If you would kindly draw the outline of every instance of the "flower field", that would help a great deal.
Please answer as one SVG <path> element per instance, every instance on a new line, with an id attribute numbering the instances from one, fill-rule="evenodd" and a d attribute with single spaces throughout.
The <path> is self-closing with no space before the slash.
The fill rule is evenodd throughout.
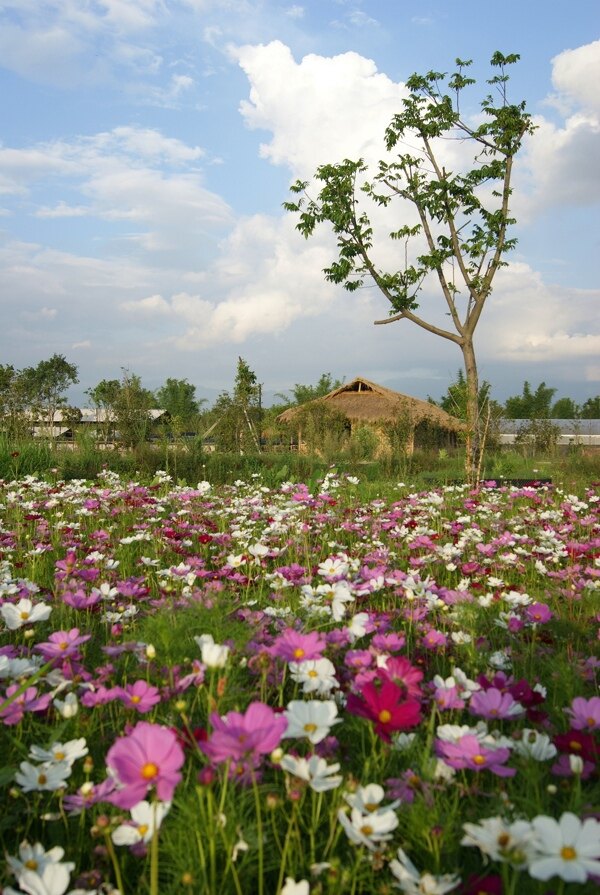
<path id="1" fill-rule="evenodd" d="M 420 493 L 393 482 L 376 499 L 354 478 L 330 473 L 314 487 L 289 482 L 270 490 L 257 478 L 222 488 L 175 486 L 165 473 L 144 486 L 106 471 L 94 481 L 48 482 L 32 477 L 0 484 L 0 684 L 2 892 L 227 895 L 325 895 L 404 892 L 410 895 L 541 895 L 596 892 L 600 881 L 600 695 L 600 498 L 593 489 L 577 496 L 552 487 L 453 486 Z"/>

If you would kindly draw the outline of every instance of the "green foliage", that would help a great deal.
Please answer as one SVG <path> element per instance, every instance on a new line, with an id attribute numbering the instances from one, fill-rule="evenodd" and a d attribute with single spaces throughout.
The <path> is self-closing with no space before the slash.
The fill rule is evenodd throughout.
<path id="1" fill-rule="evenodd" d="M 334 459 L 341 449 L 348 436 L 348 422 L 345 415 L 337 409 L 329 406 L 327 402 L 318 401 L 309 403 L 303 406 L 294 418 L 293 425 L 299 431 L 301 441 L 309 453 L 317 454 Z"/>
<path id="2" fill-rule="evenodd" d="M 580 417 L 581 409 L 571 397 L 564 397 L 557 400 L 552 406 L 550 412 L 550 417 L 553 419 L 576 419 Z"/>
<path id="3" fill-rule="evenodd" d="M 581 410 L 581 419 L 600 419 L 600 395 L 595 396 L 595 397 L 587 399 L 584 403 Z"/>
<path id="4" fill-rule="evenodd" d="M 458 369 L 456 380 L 449 385 L 446 394 L 441 397 L 438 401 L 429 400 L 442 408 L 447 413 L 461 420 L 466 420 L 467 416 L 467 400 L 468 398 L 466 378 L 462 369 Z M 485 379 L 479 388 L 478 400 L 480 415 L 484 413 L 490 402 L 491 384 Z"/>
<path id="5" fill-rule="evenodd" d="M 292 398 L 288 398 L 285 394 L 277 395 L 287 404 L 303 404 L 309 401 L 317 399 L 326 395 L 330 392 L 339 388 L 343 385 L 343 380 L 333 378 L 331 372 L 322 373 L 315 385 L 296 384 L 292 390 Z"/>
<path id="6" fill-rule="evenodd" d="M 201 403 L 206 403 L 197 399 L 195 395 L 196 387 L 185 379 L 167 378 L 164 384 L 155 392 L 156 407 L 167 410 L 172 417 L 177 417 L 185 423 L 193 423 L 198 415 Z"/>
<path id="7" fill-rule="evenodd" d="M 545 382 L 541 382 L 533 393 L 529 381 L 524 381 L 522 395 L 509 397 L 505 403 L 505 416 L 510 419 L 541 419 L 550 417 L 551 403 L 556 392 L 555 388 L 548 387 Z"/>
<path id="8" fill-rule="evenodd" d="M 261 388 L 256 376 L 244 359 L 239 356 L 233 393 L 225 392 L 220 394 L 208 417 L 209 425 L 204 434 L 212 433 L 219 450 L 242 452 L 255 451 L 260 452 L 260 445 L 262 425 Z"/>
<path id="9" fill-rule="evenodd" d="M 551 452 L 555 449 L 558 437 L 560 433 L 560 429 L 547 418 L 540 417 L 538 418 L 531 418 L 528 423 L 521 426 L 515 438 L 515 445 L 519 446 L 523 451 L 525 455 L 533 456 L 540 453 L 545 454 Z"/>

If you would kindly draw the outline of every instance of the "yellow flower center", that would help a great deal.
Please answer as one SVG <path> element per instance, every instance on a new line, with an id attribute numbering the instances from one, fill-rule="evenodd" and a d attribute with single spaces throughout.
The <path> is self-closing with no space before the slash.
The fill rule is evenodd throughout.
<path id="1" fill-rule="evenodd" d="M 142 766 L 141 771 L 141 775 L 143 779 L 149 780 L 153 779 L 158 775 L 159 769 L 155 763 L 151 762 L 147 762 Z"/>
<path id="2" fill-rule="evenodd" d="M 366 803 L 364 807 L 369 812 L 371 812 L 375 811 L 378 807 L 378 803 Z"/>
<path id="3" fill-rule="evenodd" d="M 48 777 L 44 773 L 40 773 L 38 776 L 38 784 L 44 786 L 47 782 Z"/>
<path id="4" fill-rule="evenodd" d="M 312 669 L 308 671 L 308 676 L 312 678 L 314 678 L 318 677 L 318 673 L 316 670 Z M 593 724 L 593 719 L 591 719 L 591 720 Z"/>
<path id="5" fill-rule="evenodd" d="M 379 712 L 378 718 L 381 723 L 386 724 L 391 720 L 392 716 L 391 711 L 384 709 Z"/>
<path id="6" fill-rule="evenodd" d="M 372 826 L 368 825 L 364 825 L 360 828 L 360 832 L 364 834 L 365 836 L 369 836 L 373 834 L 373 830 Z"/>
<path id="7" fill-rule="evenodd" d="M 135 696 L 131 696 L 131 702 L 134 704 L 138 704 L 140 701 L 141 703 L 141 697 L 138 695 L 133 695 Z"/>
<path id="8" fill-rule="evenodd" d="M 140 835 L 140 836 L 144 837 L 148 831 L 150 827 L 146 824 L 142 824 L 138 826 L 138 831 Z"/>
<path id="9" fill-rule="evenodd" d="M 67 649 L 69 644 L 67 644 L 69 643 L 64 641 L 58 644 L 59 649 L 63 651 Z"/>
<path id="10" fill-rule="evenodd" d="M 577 858 L 577 852 L 573 847 L 569 846 L 564 846 L 561 850 L 560 855 L 563 860 L 568 861 L 573 860 Z"/>
<path id="11" fill-rule="evenodd" d="M 309 722 L 309 723 L 305 724 L 303 729 L 308 733 L 312 733 L 316 731 L 317 729 L 317 725 L 313 723 Z"/>
<path id="12" fill-rule="evenodd" d="M 587 725 L 591 728 L 595 727 L 596 719 L 593 717 L 588 717 L 586 720 Z"/>
<path id="13" fill-rule="evenodd" d="M 25 867 L 30 870 L 35 871 L 38 869 L 38 862 L 34 859 L 30 859 L 23 863 Z"/>
<path id="14" fill-rule="evenodd" d="M 23 611 L 20 613 L 20 617 L 22 620 L 26 620 L 29 619 L 30 615 L 30 613 L 25 611 Z"/>
<path id="15" fill-rule="evenodd" d="M 473 757 L 473 760 L 474 764 L 481 766 L 481 765 L 485 764 L 486 760 L 484 756 L 479 754 Z"/>
<path id="16" fill-rule="evenodd" d="M 295 659 L 301 659 L 305 654 L 305 650 L 300 647 L 297 647 L 294 651 L 293 655 Z"/>
<path id="17" fill-rule="evenodd" d="M 61 751 L 58 751 L 54 753 L 54 760 L 59 761 L 63 761 L 66 757 L 66 753 L 65 753 Z"/>

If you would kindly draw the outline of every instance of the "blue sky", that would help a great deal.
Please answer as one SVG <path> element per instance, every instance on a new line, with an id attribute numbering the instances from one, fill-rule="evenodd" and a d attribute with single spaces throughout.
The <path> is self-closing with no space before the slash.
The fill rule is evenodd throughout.
<path id="1" fill-rule="evenodd" d="M 282 210 L 291 181 L 310 176 L 318 164 L 358 156 L 374 160 L 382 155 L 382 132 L 404 96 L 404 81 L 414 71 L 451 70 L 455 57 L 474 58 L 474 73 L 485 80 L 489 56 L 497 49 L 522 55 L 512 79 L 512 97 L 525 100 L 539 127 L 520 156 L 514 180 L 518 246 L 498 280 L 476 336 L 480 370 L 500 400 L 542 380 L 579 400 L 600 393 L 600 328 L 598 271 L 600 179 L 600 15 L 597 2 L 433 2 L 417 7 L 402 0 L 282 0 L 4 0 L 0 5 L 0 280 L 3 324 L 0 334 L 0 362 L 24 367 L 58 352 L 79 366 L 81 384 L 70 397 L 83 402 L 83 390 L 128 368 L 155 389 L 169 376 L 187 378 L 209 400 L 231 386 L 239 354 L 254 368 L 268 396 L 317 379 L 323 371 L 347 379 L 359 374 L 416 397 L 441 396 L 462 362 L 457 348 L 404 323 L 377 328 L 371 324 L 388 313 L 383 299 L 370 289 L 351 295 L 323 281 L 321 270 L 331 259 L 331 240 L 324 230 L 307 243 L 294 231 L 294 219 Z M 423 296 L 423 311 L 440 314 L 439 295 Z M 484 87 L 473 95 L 473 115 Z"/>

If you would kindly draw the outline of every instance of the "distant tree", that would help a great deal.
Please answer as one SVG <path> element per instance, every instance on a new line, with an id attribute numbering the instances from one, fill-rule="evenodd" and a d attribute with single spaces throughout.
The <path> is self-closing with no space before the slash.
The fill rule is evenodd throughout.
<path id="1" fill-rule="evenodd" d="M 446 394 L 441 397 L 438 401 L 431 401 L 443 409 L 447 413 L 461 420 L 466 420 L 468 395 L 466 378 L 462 369 L 458 369 L 456 380 L 449 385 Z M 478 401 L 479 405 L 479 415 L 483 417 L 490 402 L 491 385 L 488 381 L 484 380 L 479 389 Z"/>
<path id="2" fill-rule="evenodd" d="M 551 407 L 549 415 L 551 419 L 576 419 L 580 417 L 581 412 L 581 408 L 571 397 L 564 397 L 557 400 Z"/>
<path id="3" fill-rule="evenodd" d="M 343 385 L 343 380 L 335 379 L 334 381 L 331 372 L 322 373 L 315 385 L 296 384 L 291 391 L 291 399 L 283 394 L 277 395 L 287 403 L 292 403 L 297 405 L 306 403 L 324 396 Z"/>
<path id="4" fill-rule="evenodd" d="M 142 386 L 140 377 L 124 369 L 115 398 L 113 407 L 118 438 L 124 446 L 133 448 L 144 442 L 149 434 L 151 422 L 149 412 L 155 403 L 153 393 Z"/>
<path id="5" fill-rule="evenodd" d="M 210 415 L 212 423 L 207 431 L 214 435 L 216 443 L 220 450 L 228 451 L 245 452 L 260 451 L 260 443 L 262 419 L 261 388 L 256 376 L 245 360 L 239 356 L 233 393 L 224 392 L 219 395 Z"/>
<path id="6" fill-rule="evenodd" d="M 551 404 L 557 389 L 548 387 L 545 382 L 541 382 L 533 393 L 529 381 L 524 381 L 522 394 L 508 398 L 505 403 L 505 416 L 510 419 L 542 419 L 550 417 Z"/>
<path id="7" fill-rule="evenodd" d="M 513 163 L 526 134 L 533 132 L 533 124 L 523 102 L 511 103 L 507 93 L 508 67 L 519 60 L 519 55 L 494 52 L 490 64 L 496 72 L 488 81 L 494 93 L 481 100 L 481 113 L 474 123 L 462 113 L 463 94 L 476 81 L 465 74 L 471 61 L 456 60 L 457 70 L 446 82 L 446 74 L 434 71 L 413 75 L 406 81 L 409 93 L 385 132 L 385 150 L 400 150 L 396 156 L 383 158 L 369 181 L 362 181 L 367 167 L 362 159 L 319 166 L 315 175 L 322 187 L 314 200 L 308 193 L 309 181 L 298 181 L 290 188 L 299 198 L 283 207 L 299 216 L 298 230 L 308 239 L 322 222 L 329 223 L 337 239 L 336 257 L 324 271 L 326 279 L 351 291 L 361 288 L 367 280 L 376 286 L 389 304 L 389 316 L 378 324 L 407 320 L 432 334 L 454 343 L 462 353 L 467 392 L 465 471 L 468 481 L 474 481 L 479 473 L 481 448 L 478 375 L 474 343 L 474 333 L 505 255 L 516 243 L 510 236 Z M 390 221 L 389 238 L 402 244 L 393 267 L 383 269 L 373 225 L 366 209 L 366 198 L 382 209 L 399 207 L 399 216 Z M 433 279 L 441 291 L 449 326 L 419 314 L 418 295 Z M 447 164 L 444 157 L 448 140 L 462 141 L 464 164 Z"/>
<path id="8" fill-rule="evenodd" d="M 101 436 L 102 441 L 108 442 L 114 434 L 114 430 L 116 418 L 116 402 L 122 385 L 118 379 L 108 380 L 103 378 L 95 387 L 85 390 L 94 408 L 98 411 L 97 418 L 98 431 Z"/>
<path id="9" fill-rule="evenodd" d="M 64 394 L 70 386 L 79 382 L 77 365 L 69 363 L 63 355 L 54 354 L 50 359 L 41 361 L 34 367 L 25 368 L 21 375 L 34 413 L 40 413 L 44 419 L 50 433 L 51 432 L 57 410 L 66 403 Z"/>
<path id="10" fill-rule="evenodd" d="M 195 393 L 196 387 L 185 379 L 168 378 L 165 382 L 155 393 L 157 407 L 167 410 L 172 417 L 177 417 L 183 422 L 191 420 L 197 416 L 200 409 L 200 405 L 206 403 L 204 399 L 197 399 Z"/>
<path id="11" fill-rule="evenodd" d="M 27 414 L 30 396 L 28 387 L 23 374 L 12 365 L 0 365 L 0 427 L 5 435 L 10 439 L 24 435 L 31 427 L 31 419 Z"/>
<path id="12" fill-rule="evenodd" d="M 600 419 L 600 395 L 595 396 L 595 397 L 587 399 L 584 403 L 581 410 L 581 419 Z"/>

